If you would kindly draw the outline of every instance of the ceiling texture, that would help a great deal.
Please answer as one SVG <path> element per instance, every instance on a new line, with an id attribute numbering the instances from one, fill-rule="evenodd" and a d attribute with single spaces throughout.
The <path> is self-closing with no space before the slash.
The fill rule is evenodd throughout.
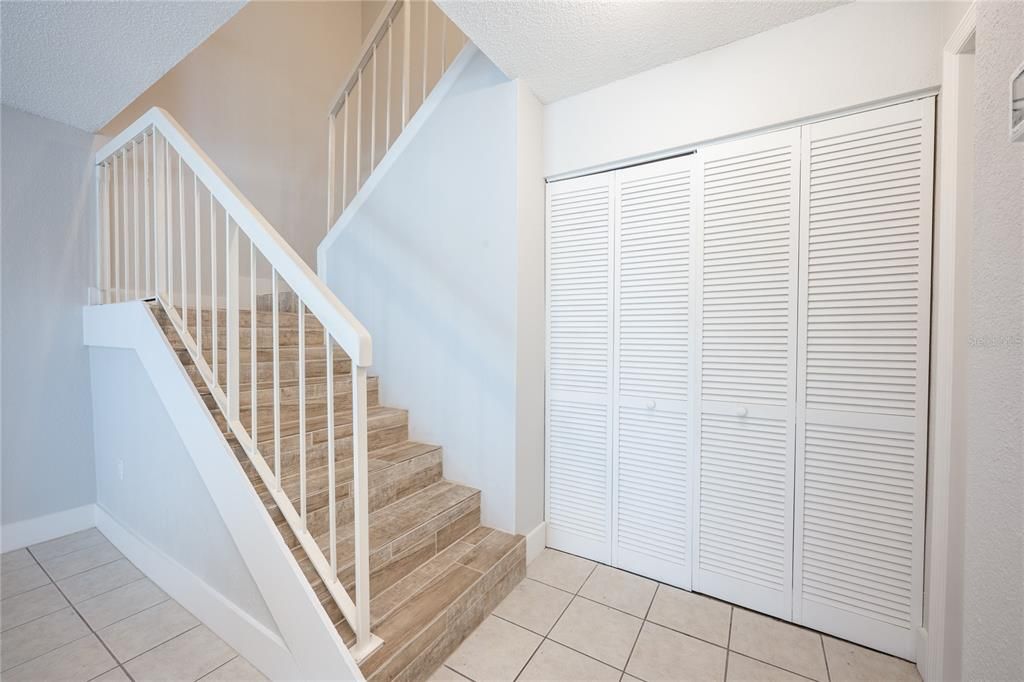
<path id="1" fill-rule="evenodd" d="M 121 1 L 79 2 L 60 0 L 3 0 L 0 4 L 2 31 L 2 101 L 5 105 L 92 132 L 97 131 L 245 5 L 238 1 Z"/>
<path id="2" fill-rule="evenodd" d="M 772 0 L 745 1 L 577 0 L 437 0 L 446 13 L 509 78 L 523 78 L 542 102 L 549 103 L 755 34 L 833 8 L 843 2 Z"/>

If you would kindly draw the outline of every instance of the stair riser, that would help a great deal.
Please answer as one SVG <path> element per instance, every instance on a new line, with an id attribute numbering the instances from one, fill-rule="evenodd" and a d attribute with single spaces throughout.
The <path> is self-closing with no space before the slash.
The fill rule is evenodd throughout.
<path id="1" fill-rule="evenodd" d="M 381 428 L 374 428 L 372 421 L 368 424 L 368 433 L 369 451 L 408 441 L 408 427 L 406 423 L 390 424 L 395 420 L 387 419 Z M 283 478 L 297 474 L 299 464 L 298 437 L 289 437 L 282 440 L 281 469 Z M 325 440 L 326 431 L 310 434 L 307 443 L 307 468 L 326 467 L 328 450 L 326 442 L 312 442 L 313 438 Z M 335 460 L 339 470 L 346 465 L 351 465 L 352 454 L 351 425 L 346 425 L 348 435 L 335 439 Z M 273 469 L 273 443 L 261 445 L 260 451 L 269 468 Z M 259 479 L 254 470 L 248 474 L 254 484 L 259 483 Z M 235 454 L 242 459 L 247 459 L 247 454 L 238 449 Z M 215 413 L 215 417 L 220 421 L 219 413 Z M 337 433 L 343 432 L 340 424 Z"/>
<path id="2" fill-rule="evenodd" d="M 297 321 L 293 324 L 278 326 L 278 339 L 280 348 L 297 348 L 299 336 L 298 335 Z M 307 349 L 324 348 L 324 333 L 322 327 L 307 324 L 305 333 Z M 257 326 L 256 333 L 257 346 L 259 349 L 272 348 L 273 340 L 273 330 L 271 325 Z M 239 337 L 240 348 L 248 349 L 251 344 L 251 326 L 247 324 L 240 324 Z M 212 329 L 207 319 L 204 318 L 202 337 L 204 349 L 212 349 Z M 217 336 L 219 350 L 226 348 L 227 331 L 221 322 L 218 322 Z M 161 323 L 162 328 L 168 337 L 176 336 L 176 332 L 172 323 L 168 320 Z M 195 338 L 195 327 L 190 317 L 189 330 L 190 334 Z M 336 350 L 341 351 L 336 345 Z"/>
<path id="3" fill-rule="evenodd" d="M 368 511 L 372 513 L 386 506 L 441 480 L 442 476 L 441 464 L 437 463 L 420 470 L 403 475 L 390 482 L 369 489 Z M 329 501 L 325 491 L 307 498 L 307 523 L 312 534 L 320 535 L 329 532 Z M 339 526 L 352 520 L 353 516 L 351 483 L 346 483 L 338 493 L 336 504 L 336 520 Z M 297 500 L 298 494 L 292 500 Z"/>
<path id="4" fill-rule="evenodd" d="M 371 512 L 440 480 L 442 461 L 442 450 L 438 449 L 383 468 L 371 469 L 368 479 Z M 307 513 L 326 508 L 328 503 L 327 488 L 328 476 L 326 468 L 307 469 L 306 483 L 307 489 Z M 336 488 L 338 501 L 351 495 L 352 465 L 348 462 L 336 468 Z M 282 488 L 298 509 L 300 483 L 298 474 L 283 479 Z M 266 500 L 269 494 L 264 486 L 256 485 L 256 491 Z M 314 532 L 315 536 L 325 531 L 325 528 Z"/>
<path id="5" fill-rule="evenodd" d="M 480 515 L 480 495 L 476 493 L 442 513 L 426 520 L 423 524 L 371 553 L 370 559 L 371 583 L 371 594 L 381 591 L 392 585 L 425 561 L 450 545 L 479 525 Z M 351 561 L 343 565 L 339 563 L 338 576 L 344 586 L 351 594 L 354 586 L 355 570 Z M 315 570 L 307 559 L 299 563 L 308 579 L 317 580 Z M 322 602 L 327 596 L 326 586 L 319 584 L 314 588 Z M 326 547 L 322 547 L 327 557 Z"/>
<path id="6" fill-rule="evenodd" d="M 525 540 L 520 542 L 442 612 L 411 641 L 382 664 L 371 656 L 363 665 L 364 670 L 372 671 L 367 677 L 372 682 L 421 682 L 437 669 L 526 575 Z"/>
<path id="7" fill-rule="evenodd" d="M 334 387 L 335 415 L 346 415 L 350 420 L 352 396 L 350 376 L 335 378 Z M 326 383 L 307 384 L 307 413 L 324 413 L 325 409 Z M 287 410 L 292 410 L 297 418 L 299 390 L 297 386 L 281 386 L 281 414 L 283 419 Z M 265 415 L 272 419 L 272 407 L 263 408 L 272 405 L 274 392 L 272 388 L 257 388 L 258 419 L 263 420 Z M 368 407 L 375 407 L 379 405 L 379 384 L 376 377 L 370 377 L 367 383 L 367 399 Z M 251 392 L 246 385 L 240 393 L 240 410 L 248 416 L 251 399 Z M 205 404 L 211 411 L 218 408 L 215 399 L 203 383 L 199 388 Z"/>
<path id="8" fill-rule="evenodd" d="M 297 382 L 299 377 L 298 362 L 282 360 L 279 365 L 280 369 L 279 381 L 284 382 Z M 257 367 L 257 386 L 272 386 L 273 378 L 273 362 L 258 362 Z M 309 363 L 306 368 L 306 379 L 325 379 L 327 373 L 325 363 Z M 251 375 L 251 363 L 241 361 L 239 369 L 239 384 L 249 384 Z M 189 376 L 194 382 L 201 378 L 198 368 L 192 364 L 185 351 L 185 357 L 179 356 L 183 363 L 188 361 L 186 368 Z M 335 377 L 349 376 L 351 365 L 346 363 L 335 363 Z M 226 372 L 225 365 L 218 366 L 218 380 L 222 385 L 226 379 Z"/>

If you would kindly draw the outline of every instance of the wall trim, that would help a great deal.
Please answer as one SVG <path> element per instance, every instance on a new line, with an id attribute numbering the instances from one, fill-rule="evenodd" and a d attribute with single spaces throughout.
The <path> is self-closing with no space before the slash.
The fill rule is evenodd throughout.
<path id="1" fill-rule="evenodd" d="M 346 207 L 317 247 L 317 275 L 326 282 L 327 273 L 326 256 L 328 251 L 340 235 L 344 231 L 390 168 L 403 153 L 457 81 L 460 75 L 480 50 L 471 42 L 467 42 L 422 104 L 409 121 L 396 140 Z"/>
<path id="2" fill-rule="evenodd" d="M 3 525 L 0 531 L 0 551 L 6 552 L 36 544 L 93 527 L 95 523 L 95 504 L 88 504 L 70 509 Z"/>
<path id="3" fill-rule="evenodd" d="M 966 334 L 963 295 L 969 285 L 970 221 L 961 217 L 971 210 L 973 178 L 964 178 L 960 168 L 964 146 L 973 149 L 973 128 L 961 121 L 960 107 L 973 105 L 963 101 L 963 58 L 974 50 L 977 9 L 972 3 L 943 49 L 942 95 L 940 99 L 939 186 L 936 191 L 937 211 L 934 242 L 937 248 L 936 271 L 940 274 L 933 294 L 936 298 L 932 337 L 935 341 L 935 361 L 932 379 L 934 391 L 930 415 L 934 429 L 929 451 L 932 479 L 927 502 L 930 530 L 926 538 L 926 561 L 928 580 L 926 587 L 927 615 L 917 653 L 918 667 L 923 679 L 929 682 L 956 678 L 960 671 L 946 670 L 948 630 L 958 631 L 963 623 L 947 623 L 947 614 L 957 606 L 948 602 L 949 583 L 957 583 L 963 564 L 950 558 L 950 545 L 961 519 L 951 517 L 952 491 L 957 478 L 953 474 L 953 457 L 964 455 L 964 441 L 954 422 L 964 411 L 963 381 Z"/>
<path id="4" fill-rule="evenodd" d="M 196 575 L 159 549 L 137 535 L 115 518 L 101 505 L 97 504 L 95 508 L 96 527 L 144 574 L 212 630 L 240 654 L 271 679 L 301 679 L 296 662 L 282 639 Z"/>
<path id="5" fill-rule="evenodd" d="M 526 535 L 526 560 L 528 564 L 538 557 L 546 546 L 546 521 L 543 521 Z"/>

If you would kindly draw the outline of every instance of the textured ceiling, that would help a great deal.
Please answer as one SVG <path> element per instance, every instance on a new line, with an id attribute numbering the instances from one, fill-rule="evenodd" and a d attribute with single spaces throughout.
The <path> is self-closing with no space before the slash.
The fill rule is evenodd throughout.
<path id="1" fill-rule="evenodd" d="M 438 0 L 439 5 L 474 43 L 511 78 L 523 78 L 542 101 L 548 103 L 713 48 L 834 7 L 841 2 L 775 0 L 702 2 L 625 0 Z"/>
<path id="2" fill-rule="evenodd" d="M 239 10 L 245 2 L 229 1 L 196 1 L 180 2 L 125 0 L 110 2 L 73 2 L 49 0 L 1 0 L 0 9 L 2 28 L 2 104 L 90 131 L 98 130 Z"/>

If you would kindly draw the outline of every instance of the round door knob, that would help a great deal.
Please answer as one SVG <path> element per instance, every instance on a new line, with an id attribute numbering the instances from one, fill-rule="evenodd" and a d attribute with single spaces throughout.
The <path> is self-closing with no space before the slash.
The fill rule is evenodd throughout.
<path id="1" fill-rule="evenodd" d="M 648 400 L 646 404 L 647 409 L 651 409 L 652 410 L 656 408 L 656 401 L 654 400 Z"/>
<path id="2" fill-rule="evenodd" d="M 739 417 L 745 417 L 748 415 L 748 411 L 746 407 L 742 406 L 736 410 L 736 415 Z"/>

